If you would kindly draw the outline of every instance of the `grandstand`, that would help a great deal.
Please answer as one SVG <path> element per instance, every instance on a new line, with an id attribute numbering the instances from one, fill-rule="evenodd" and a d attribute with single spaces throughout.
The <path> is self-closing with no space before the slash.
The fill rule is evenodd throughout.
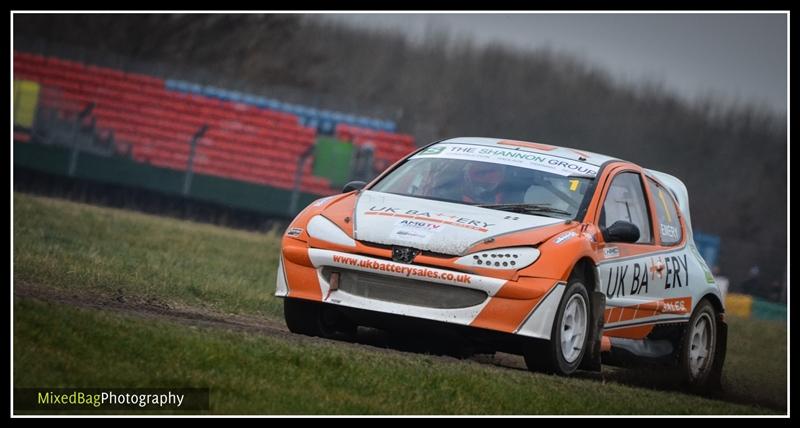
<path id="1" fill-rule="evenodd" d="M 292 191 L 298 178 L 300 191 L 316 195 L 328 195 L 339 191 L 328 177 L 314 175 L 314 163 L 325 162 L 324 154 L 314 151 L 317 137 L 333 136 L 342 144 L 354 147 L 354 154 L 362 147 L 369 147 L 374 156 L 372 174 L 383 169 L 414 149 L 414 139 L 409 135 L 395 133 L 394 122 L 286 103 L 254 94 L 245 94 L 213 86 L 203 86 L 180 80 L 166 79 L 49 56 L 15 50 L 13 65 L 15 82 L 28 81 L 37 83 L 38 107 L 34 118 L 39 121 L 44 113 L 58 120 L 83 120 L 82 115 L 90 115 L 95 132 L 110 139 L 115 156 L 125 156 L 136 162 L 154 167 L 205 175 Z M 27 141 L 30 137 L 23 132 L 15 132 L 15 141 Z M 314 162 L 302 162 L 308 156 Z"/>

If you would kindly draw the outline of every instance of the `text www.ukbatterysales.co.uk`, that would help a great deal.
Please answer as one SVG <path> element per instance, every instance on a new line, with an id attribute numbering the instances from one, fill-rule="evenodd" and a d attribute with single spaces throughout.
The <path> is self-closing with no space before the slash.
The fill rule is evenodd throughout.
<path id="1" fill-rule="evenodd" d="M 470 284 L 471 280 L 470 276 L 465 274 L 458 274 L 446 272 L 440 272 L 422 267 L 409 266 L 405 266 L 373 260 L 363 259 L 358 259 L 351 257 L 333 255 L 333 262 L 351 266 L 355 266 L 360 268 L 386 272 L 399 273 L 407 277 L 415 277 L 427 279 L 438 279 L 457 282 L 465 284 Z"/>

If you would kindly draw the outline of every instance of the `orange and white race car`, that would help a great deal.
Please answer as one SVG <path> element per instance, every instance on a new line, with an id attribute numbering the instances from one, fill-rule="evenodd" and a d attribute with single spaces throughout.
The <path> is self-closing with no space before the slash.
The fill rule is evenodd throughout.
<path id="1" fill-rule="evenodd" d="M 602 364 L 662 363 L 677 367 L 690 385 L 697 387 L 718 386 L 725 355 L 727 333 L 722 296 L 708 267 L 699 254 L 693 241 L 686 187 L 678 178 L 599 154 L 530 142 L 485 138 L 454 138 L 431 144 L 403 158 L 370 183 L 349 182 L 343 194 L 319 199 L 304 209 L 289 226 L 283 238 L 275 295 L 284 297 L 285 321 L 292 332 L 326 337 L 361 325 L 383 328 L 403 326 L 421 329 L 446 327 L 486 349 L 522 354 L 529 368 L 567 375 L 579 369 L 599 370 Z"/>

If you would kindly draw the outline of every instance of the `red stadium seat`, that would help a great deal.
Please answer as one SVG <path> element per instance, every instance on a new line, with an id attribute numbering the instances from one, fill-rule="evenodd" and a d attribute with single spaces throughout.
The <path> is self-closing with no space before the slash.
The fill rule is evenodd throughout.
<path id="1" fill-rule="evenodd" d="M 196 172 L 254 182 L 288 189 L 292 187 L 299 156 L 315 143 L 316 129 L 299 125 L 299 117 L 288 113 L 256 108 L 249 105 L 167 90 L 163 79 L 59 58 L 14 51 L 14 77 L 30 79 L 43 84 L 42 105 L 72 115 L 90 102 L 94 102 L 98 128 L 113 130 L 118 141 L 131 145 L 133 159 L 162 167 L 181 170 L 185 169 L 191 139 L 201 126 L 208 125 L 208 130 L 197 146 Z M 336 129 L 336 136 L 362 144 L 367 137 L 376 146 L 378 158 L 396 159 L 408 152 L 413 145 L 413 138 L 408 135 L 385 133 L 339 124 Z M 304 191 L 320 194 L 335 193 L 327 179 L 312 176 L 311 162 L 303 166 L 304 177 L 301 184 Z"/>

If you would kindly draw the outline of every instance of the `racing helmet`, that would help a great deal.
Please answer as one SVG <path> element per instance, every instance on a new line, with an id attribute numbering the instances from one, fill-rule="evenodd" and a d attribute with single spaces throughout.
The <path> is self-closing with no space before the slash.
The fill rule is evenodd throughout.
<path id="1" fill-rule="evenodd" d="M 498 164 L 482 162 L 470 162 L 465 168 L 464 174 L 465 188 L 468 197 L 482 203 L 486 198 L 494 195 L 498 188 L 505 178 L 505 166 Z"/>

